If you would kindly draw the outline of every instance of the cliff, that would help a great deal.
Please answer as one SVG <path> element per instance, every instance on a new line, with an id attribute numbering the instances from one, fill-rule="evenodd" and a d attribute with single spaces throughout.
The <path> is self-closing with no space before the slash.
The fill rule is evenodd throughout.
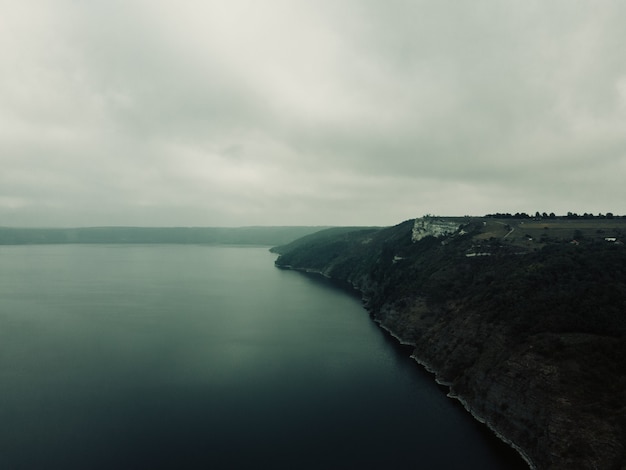
<path id="1" fill-rule="evenodd" d="M 518 450 L 533 469 L 603 468 L 626 469 L 626 250 L 621 243 L 607 242 L 604 229 L 588 228 L 584 242 L 571 243 L 571 237 L 530 236 L 548 229 L 530 223 L 467 218 L 438 221 L 410 220 L 391 228 L 322 231 L 273 250 L 280 254 L 275 265 L 320 273 L 359 289 L 374 320 L 405 344 L 413 345 L 413 357 L 430 371 L 476 418 L 486 423 L 498 436 Z"/>

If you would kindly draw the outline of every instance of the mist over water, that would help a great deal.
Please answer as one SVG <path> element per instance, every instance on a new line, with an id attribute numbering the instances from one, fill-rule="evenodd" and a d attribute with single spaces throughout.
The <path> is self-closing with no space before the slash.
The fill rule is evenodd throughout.
<path id="1" fill-rule="evenodd" d="M 376 327 L 356 298 L 328 284 L 297 273 L 276 269 L 267 248 L 171 245 L 0 246 L 0 468 L 373 468 L 381 468 L 496 469 L 525 468 L 518 458 L 481 428 Z"/>

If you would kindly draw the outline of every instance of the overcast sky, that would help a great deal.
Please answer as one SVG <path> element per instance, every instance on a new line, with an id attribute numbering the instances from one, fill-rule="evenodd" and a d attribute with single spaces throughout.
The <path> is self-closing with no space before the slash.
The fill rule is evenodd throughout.
<path id="1" fill-rule="evenodd" d="M 626 1 L 523 0 L 377 0 L 0 0 L 0 226 L 39 226 L 147 225 L 154 226 L 335 225 L 389 225 L 426 214 L 457 215 L 526 211 L 626 213 Z"/>

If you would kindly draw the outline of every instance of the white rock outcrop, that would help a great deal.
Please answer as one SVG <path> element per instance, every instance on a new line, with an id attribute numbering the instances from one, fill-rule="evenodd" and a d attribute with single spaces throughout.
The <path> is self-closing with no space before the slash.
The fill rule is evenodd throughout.
<path id="1" fill-rule="evenodd" d="M 449 235 L 457 231 L 462 226 L 459 224 L 454 222 L 441 219 L 429 218 L 423 217 L 425 218 L 416 219 L 412 231 L 412 241 L 415 242 L 420 240 L 428 236 L 440 237 Z"/>

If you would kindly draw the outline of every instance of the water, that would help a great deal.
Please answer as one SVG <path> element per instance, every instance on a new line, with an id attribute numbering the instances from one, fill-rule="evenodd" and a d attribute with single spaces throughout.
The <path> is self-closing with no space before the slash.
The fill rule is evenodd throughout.
<path id="1" fill-rule="evenodd" d="M 62 468 L 66 469 L 201 468 L 343 469 L 348 468 L 499 469 L 524 468 L 519 459 L 476 423 L 374 325 L 356 298 L 323 282 L 298 273 L 276 269 L 267 248 L 168 245 L 0 246 L 0 469 Z"/>

